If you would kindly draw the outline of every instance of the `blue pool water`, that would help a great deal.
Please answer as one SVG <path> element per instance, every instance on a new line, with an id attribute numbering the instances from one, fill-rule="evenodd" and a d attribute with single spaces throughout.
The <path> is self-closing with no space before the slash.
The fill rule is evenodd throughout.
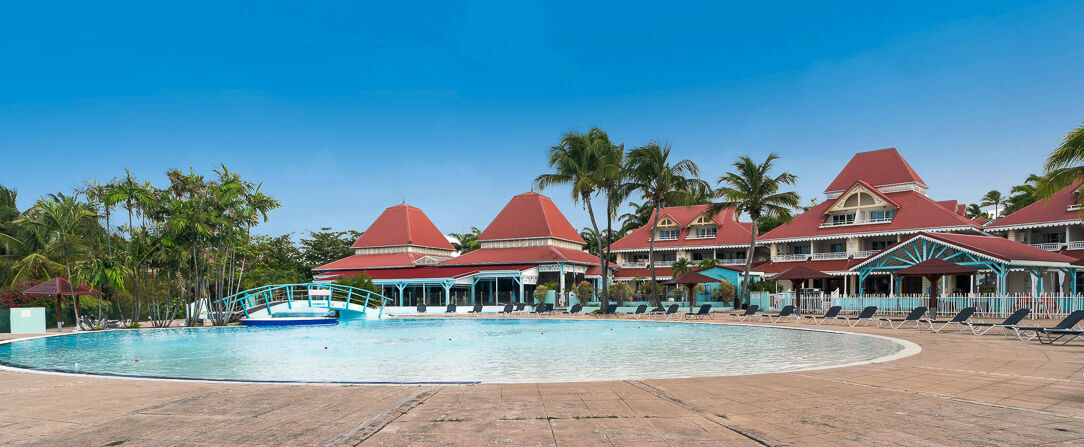
<path id="1" fill-rule="evenodd" d="M 100 332 L 16 341 L 0 346 L 0 361 L 12 366 L 124 375 L 204 379 L 338 382 L 436 382 L 459 381 L 500 382 L 555 382 L 715 376 L 778 372 L 866 361 L 900 352 L 903 346 L 888 339 L 848 334 L 734 325 L 625 321 L 458 319 L 396 319 L 388 320 L 350 320 L 327 326 L 198 328 Z"/>

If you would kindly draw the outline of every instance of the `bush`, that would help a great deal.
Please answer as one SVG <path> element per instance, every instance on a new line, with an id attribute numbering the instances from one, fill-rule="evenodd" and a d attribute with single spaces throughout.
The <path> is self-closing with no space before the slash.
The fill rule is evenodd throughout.
<path id="1" fill-rule="evenodd" d="M 777 283 L 775 280 L 761 280 L 763 281 L 751 282 L 749 286 L 750 291 L 767 292 L 775 292 Z"/>
<path id="2" fill-rule="evenodd" d="M 625 301 L 630 295 L 630 288 L 628 284 L 624 282 L 617 282 L 610 285 L 608 289 L 610 295 L 614 300 L 619 301 Z"/>
<path id="3" fill-rule="evenodd" d="M 592 299 L 593 293 L 595 289 L 592 284 L 586 281 L 582 281 L 574 286 L 574 291 L 578 300 L 582 303 L 586 302 Z"/>
<path id="4" fill-rule="evenodd" d="M 378 294 L 382 294 L 382 288 L 374 284 L 371 277 L 364 273 L 341 278 L 335 282 L 335 284 L 362 289 Z"/>
<path id="5" fill-rule="evenodd" d="M 727 280 L 722 278 L 714 290 L 713 294 L 716 301 L 726 302 L 731 301 L 736 293 L 736 287 Z"/>
<path id="6" fill-rule="evenodd" d="M 542 285 L 538 285 L 535 289 L 533 295 L 536 306 L 544 303 L 547 293 L 551 288 L 547 283 Z"/>

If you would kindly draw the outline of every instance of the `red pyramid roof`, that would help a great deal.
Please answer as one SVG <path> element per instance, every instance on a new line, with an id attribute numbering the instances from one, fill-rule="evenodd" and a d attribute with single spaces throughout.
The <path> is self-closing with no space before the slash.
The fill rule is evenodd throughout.
<path id="1" fill-rule="evenodd" d="M 551 199 L 535 192 L 528 192 L 513 197 L 482 233 L 477 240 L 482 241 L 534 238 L 556 238 L 582 244 L 586 243 L 556 206 Z"/>
<path id="2" fill-rule="evenodd" d="M 856 153 L 825 191 L 827 193 L 847 190 L 859 180 L 864 181 L 876 187 L 895 184 L 916 183 L 926 188 L 924 182 L 894 147 L 878 150 Z"/>
<path id="3" fill-rule="evenodd" d="M 53 278 L 53 279 L 43 282 L 22 292 L 27 295 L 72 295 L 71 285 L 66 279 L 60 278 Z M 100 296 L 104 294 L 85 285 L 79 285 L 74 292 L 75 295 L 95 295 Z"/>
<path id="4" fill-rule="evenodd" d="M 358 248 L 411 245 L 450 250 L 455 250 L 446 238 L 420 209 L 406 204 L 401 204 L 387 208 L 358 239 L 350 248 Z"/>

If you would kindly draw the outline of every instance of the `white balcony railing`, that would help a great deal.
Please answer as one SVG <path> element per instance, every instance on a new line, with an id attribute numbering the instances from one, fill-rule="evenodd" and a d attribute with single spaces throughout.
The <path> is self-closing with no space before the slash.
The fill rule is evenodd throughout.
<path id="1" fill-rule="evenodd" d="M 1071 250 L 1075 250 L 1084 249 L 1084 241 L 1073 241 L 1067 243 L 1067 249 Z"/>
<path id="2" fill-rule="evenodd" d="M 719 265 L 744 265 L 747 261 L 744 259 L 716 259 L 716 263 Z"/>
<path id="3" fill-rule="evenodd" d="M 646 268 L 650 267 L 649 263 L 645 261 L 639 262 L 626 262 L 620 263 L 620 268 Z M 655 267 L 669 267 L 673 265 L 674 261 L 657 261 L 654 263 Z"/>
<path id="4" fill-rule="evenodd" d="M 867 219 L 857 219 L 852 221 L 836 222 L 831 221 L 820 224 L 819 228 L 825 228 L 847 226 L 852 226 L 872 224 L 890 223 L 893 218 L 887 218 Z"/>
<path id="5" fill-rule="evenodd" d="M 778 262 L 803 261 L 807 260 L 812 255 L 808 254 L 778 254 L 773 257 L 773 261 Z"/>
<path id="6" fill-rule="evenodd" d="M 868 258 L 880 252 L 882 250 L 865 250 L 861 251 L 853 252 L 853 258 L 856 259 Z"/>
<path id="7" fill-rule="evenodd" d="M 1057 251 L 1061 249 L 1065 244 L 1059 243 L 1041 243 L 1037 244 L 1030 244 L 1034 247 L 1049 251 Z"/>
<path id="8" fill-rule="evenodd" d="M 811 256 L 813 260 L 830 260 L 845 259 L 848 257 L 848 253 L 844 252 L 827 252 L 825 253 L 815 253 Z"/>

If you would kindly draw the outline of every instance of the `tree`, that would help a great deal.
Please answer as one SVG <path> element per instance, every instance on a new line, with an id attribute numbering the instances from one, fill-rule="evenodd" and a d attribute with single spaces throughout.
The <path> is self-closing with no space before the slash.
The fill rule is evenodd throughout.
<path id="1" fill-rule="evenodd" d="M 679 258 L 672 264 L 671 268 L 673 273 L 673 277 L 677 277 L 693 270 L 694 266 L 687 258 Z"/>
<path id="2" fill-rule="evenodd" d="M 982 210 L 982 207 L 978 204 L 973 203 L 967 206 L 965 214 L 968 219 L 975 219 L 981 217 L 985 218 L 989 218 L 988 214 Z"/>
<path id="3" fill-rule="evenodd" d="M 719 260 L 714 258 L 705 258 L 700 261 L 697 266 L 698 270 L 703 270 L 715 267 L 719 265 Z"/>
<path id="4" fill-rule="evenodd" d="M 1084 124 L 1070 131 L 1063 139 L 1062 142 L 1048 157 L 1044 166 L 1044 175 L 1038 185 L 1039 196 L 1046 198 L 1077 180 L 1084 178 Z M 1080 195 L 1079 200 L 1084 204 L 1084 195 Z"/>
<path id="5" fill-rule="evenodd" d="M 1001 204 L 1003 203 L 1003 199 L 1002 195 L 999 191 L 995 190 L 991 190 L 982 197 L 980 201 L 980 205 L 984 207 L 990 206 L 994 206 L 994 211 L 993 216 L 998 218 L 1002 216 L 998 212 Z"/>
<path id="6" fill-rule="evenodd" d="M 595 215 L 592 199 L 599 191 L 606 188 L 607 179 L 617 176 L 621 168 L 621 160 L 614 160 L 612 156 L 613 146 L 605 132 L 595 127 L 586 133 L 571 130 L 561 138 L 560 142 L 549 149 L 549 165 L 555 172 L 539 175 L 534 182 L 535 187 L 542 190 L 549 186 L 568 185 L 573 202 L 584 206 L 588 212 L 592 228 L 598 255 L 602 269 L 603 288 L 601 299 L 603 306 L 607 304 L 606 290 L 607 276 L 606 259 L 600 248 L 604 246 Z M 607 216 L 611 207 L 607 205 Z"/>
<path id="7" fill-rule="evenodd" d="M 449 235 L 457 240 L 451 244 L 461 255 L 478 249 L 482 246 L 477 240 L 480 236 L 481 231 L 476 227 L 471 227 L 471 231 L 467 233 L 450 233 Z"/>
<path id="8" fill-rule="evenodd" d="M 739 299 L 749 302 L 749 277 L 754 250 L 758 233 L 758 222 L 762 216 L 773 216 L 785 219 L 791 217 L 791 211 L 799 206 L 799 195 L 792 191 L 782 191 L 784 186 L 793 185 L 798 177 L 788 172 L 783 172 L 777 175 L 772 172 L 775 162 L 780 157 L 772 152 L 763 163 L 758 164 L 748 156 L 742 156 L 733 165 L 736 171 L 727 173 L 719 178 L 718 182 L 721 186 L 716 192 L 725 201 L 709 206 L 709 214 L 714 214 L 726 207 L 732 207 L 739 213 L 743 213 L 749 216 L 752 223 L 749 251 L 746 257 L 740 297 L 735 295 L 734 308 L 739 307 Z"/>
<path id="9" fill-rule="evenodd" d="M 766 233 L 777 227 L 787 223 L 791 220 L 790 216 L 785 216 L 765 215 L 760 217 L 757 221 L 758 236 Z"/>
<path id="10" fill-rule="evenodd" d="M 1031 173 L 1025 180 L 1023 184 L 1011 187 L 1010 196 L 1006 201 L 1006 205 L 1004 209 L 1004 214 L 1008 215 L 1033 203 L 1039 199 L 1038 187 L 1043 178 Z"/>
<path id="11" fill-rule="evenodd" d="M 699 172 L 697 166 L 690 160 L 671 162 L 670 158 L 671 148 L 670 144 L 655 141 L 629 151 L 625 166 L 627 181 L 622 188 L 628 193 L 637 192 L 641 194 L 644 200 L 652 204 L 653 216 L 649 238 L 649 262 L 653 287 L 653 303 L 657 308 L 662 304 L 658 291 L 654 255 L 654 247 L 661 210 L 670 204 L 688 203 L 694 192 L 703 187 L 705 183 L 698 178 Z"/>
<path id="12" fill-rule="evenodd" d="M 644 226 L 650 222 L 651 215 L 654 210 L 654 205 L 650 202 L 646 201 L 640 204 L 629 202 L 628 204 L 634 211 L 621 215 L 619 219 L 622 225 L 621 231 L 627 233 Z"/>
<path id="13" fill-rule="evenodd" d="M 72 277 L 72 256 L 78 254 L 85 246 L 80 235 L 76 234 L 76 230 L 87 222 L 95 220 L 95 215 L 86 203 L 79 202 L 76 198 L 60 195 L 39 199 L 33 208 L 19 220 L 39 228 L 52 235 L 54 243 L 58 244 L 59 250 L 62 254 L 67 278 L 72 284 L 71 297 L 77 323 L 80 318 L 80 311 L 78 299 L 73 291 L 79 283 Z"/>
<path id="14" fill-rule="evenodd" d="M 301 239 L 301 262 L 310 269 L 353 255 L 355 251 L 350 247 L 362 233 L 354 231 L 335 232 L 329 227 L 323 227 L 318 231 L 309 231 L 307 237 Z"/>

